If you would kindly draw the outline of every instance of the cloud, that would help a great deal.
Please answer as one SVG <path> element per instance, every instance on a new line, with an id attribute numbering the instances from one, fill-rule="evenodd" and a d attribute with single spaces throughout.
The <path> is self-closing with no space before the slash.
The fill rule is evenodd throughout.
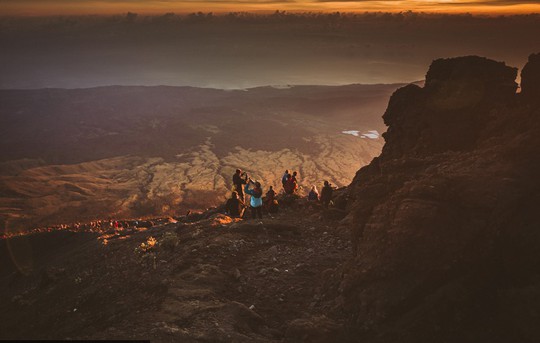
<path id="1" fill-rule="evenodd" d="M 540 5 L 540 0 L 481 0 L 477 1 L 463 0 L 440 0 L 426 1 L 418 0 L 414 1 L 392 0 L 283 0 L 212 0 L 208 1 L 194 0 L 0 0 L 0 5 L 6 5 L 11 7 L 24 8 L 29 8 L 33 6 L 38 6 L 42 8 L 49 6 L 68 5 L 72 7 L 83 6 L 96 6 L 96 11 L 101 6 L 141 6 L 141 8 L 175 6 L 199 4 L 202 7 L 207 7 L 213 4 L 233 4 L 258 5 L 277 3 L 305 5 L 309 5 L 327 3 L 347 3 L 360 5 L 365 4 L 376 4 L 384 9 L 393 11 L 395 6 L 404 8 L 413 7 L 420 7 L 439 6 L 450 7 L 473 6 L 488 6 L 529 5 Z"/>
<path id="2" fill-rule="evenodd" d="M 540 5 L 540 1 L 534 0 L 483 0 L 479 1 L 458 1 L 448 2 L 442 1 L 438 4 L 451 6 L 453 5 L 456 6 L 470 5 L 483 6 L 497 6 L 520 5 L 518 4 L 527 5 Z"/>
<path id="3" fill-rule="evenodd" d="M 0 0 L 0 4 L 15 4 L 21 6 L 39 5 L 42 6 L 61 4 L 91 4 L 95 5 L 104 4 L 119 4 L 123 5 L 130 4 L 159 5 L 170 5 L 186 3 L 197 3 L 201 4 L 216 3 L 237 3 L 256 4 L 272 2 L 282 2 L 286 3 L 291 2 L 298 2 L 294 0 L 219 0 L 207 0 L 203 1 L 199 0 Z"/>
<path id="4" fill-rule="evenodd" d="M 387 0 L 311 0 L 320 3 L 333 3 L 337 2 L 362 4 L 365 3 L 377 3 L 388 8 L 397 4 L 401 5 L 404 7 L 413 5 L 414 6 L 431 6 L 435 5 L 452 7 L 453 6 L 501 6 L 521 4 L 528 5 L 540 5 L 540 0 L 481 0 L 477 1 L 461 0 L 444 0 L 440 1 L 436 0 L 419 1 Z"/>

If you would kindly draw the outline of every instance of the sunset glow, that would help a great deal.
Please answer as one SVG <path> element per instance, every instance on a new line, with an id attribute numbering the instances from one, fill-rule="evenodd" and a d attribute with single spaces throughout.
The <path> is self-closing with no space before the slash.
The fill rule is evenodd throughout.
<path id="1" fill-rule="evenodd" d="M 131 1 L 121 0 L 82 0 L 78 1 L 66 0 L 0 0 L 0 13 L 4 15 L 25 15 L 34 16 L 38 15 L 97 14 L 109 14 L 131 12 L 151 14 L 168 12 L 185 13 L 200 11 L 217 13 L 238 11 L 259 12 L 269 12 L 277 10 L 295 11 L 315 11 L 326 12 L 339 11 L 354 12 L 377 11 L 391 12 L 414 11 L 448 13 L 504 14 L 535 13 L 540 12 L 540 1 L 522 1 L 516 0 L 490 1 L 446 0 L 432 1 L 428 0 L 404 1 L 397 0 L 385 1 L 345 1 L 323 0 L 261 0 L 257 1 L 241 0 L 206 1 L 174 0 L 163 1 L 153 0 L 135 0 Z"/>

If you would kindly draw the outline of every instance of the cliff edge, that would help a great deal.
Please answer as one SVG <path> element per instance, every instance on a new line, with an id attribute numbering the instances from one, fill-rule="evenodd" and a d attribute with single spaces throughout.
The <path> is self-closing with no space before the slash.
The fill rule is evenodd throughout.
<path id="1" fill-rule="evenodd" d="M 355 257 L 340 270 L 341 277 L 334 285 L 338 293 L 337 308 L 348 316 L 355 337 L 367 342 L 528 342 L 540 339 L 539 315 L 540 301 L 540 220 L 537 209 L 540 202 L 540 105 L 540 54 L 533 54 L 522 71 L 522 92 L 516 93 L 517 69 L 489 59 L 473 56 L 435 60 L 429 69 L 424 88 L 410 85 L 397 90 L 391 98 L 383 118 L 389 127 L 384 136 L 386 143 L 380 156 L 358 172 L 349 188 L 349 213 Z"/>

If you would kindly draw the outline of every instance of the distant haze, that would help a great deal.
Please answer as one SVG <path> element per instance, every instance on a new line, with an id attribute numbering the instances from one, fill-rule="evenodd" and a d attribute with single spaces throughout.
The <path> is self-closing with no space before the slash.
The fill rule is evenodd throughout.
<path id="1" fill-rule="evenodd" d="M 209 14 L 177 15 L 171 14 L 152 16 L 130 14 L 111 16 L 0 17 L 0 89 L 45 87 L 78 88 L 107 85 L 167 85 L 224 88 L 244 88 L 264 85 L 313 84 L 336 85 L 356 83 L 366 84 L 408 82 L 423 79 L 425 71 L 434 58 L 464 55 L 483 55 L 519 67 L 524 64 L 528 55 L 540 48 L 540 15 L 521 15 L 501 17 L 405 13 L 329 14 L 291 14 L 280 12 L 269 15 L 235 14 L 218 16 Z"/>

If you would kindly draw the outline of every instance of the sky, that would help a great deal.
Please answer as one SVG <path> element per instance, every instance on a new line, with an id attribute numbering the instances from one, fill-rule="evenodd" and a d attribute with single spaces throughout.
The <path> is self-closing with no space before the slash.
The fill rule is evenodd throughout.
<path id="1" fill-rule="evenodd" d="M 156 13 L 173 12 L 180 13 L 202 11 L 224 12 L 237 11 L 272 11 L 276 10 L 299 11 L 374 11 L 395 12 L 411 10 L 416 11 L 454 13 L 462 13 L 466 12 L 475 13 L 507 14 L 540 12 L 540 1 L 516 0 L 390 0 L 383 1 L 371 0 L 356 1 L 352 0 L 219 0 L 209 1 L 187 0 L 0 0 L 0 13 L 7 15 L 43 15 L 66 14 L 110 14 L 130 11 L 140 13 Z"/>
<path id="2" fill-rule="evenodd" d="M 11 89 L 45 88 L 82 88 L 113 85 L 156 85 L 189 86 L 232 89 L 271 85 L 325 85 L 393 83 L 406 83 L 423 79 L 433 59 L 469 55 L 485 56 L 521 68 L 531 53 L 540 52 L 540 15 L 522 15 L 499 17 L 408 13 L 320 14 L 294 14 L 281 12 L 268 15 L 247 14 L 212 16 L 207 14 L 189 15 L 151 15 L 24 17 L 0 17 L 0 88 Z"/>
<path id="3" fill-rule="evenodd" d="M 161 0 L 0 0 L 1 11 L 0 22 L 0 81 L 1 89 L 78 88 L 115 85 L 161 85 L 240 89 L 261 86 L 405 83 L 423 80 L 431 62 L 435 59 L 469 55 L 485 56 L 521 68 L 530 54 L 540 52 L 540 14 L 510 14 L 539 6 L 536 1 L 390 1 L 268 0 L 253 1 L 241 0 L 191 1 Z M 385 10 L 381 12 L 332 12 L 342 7 Z M 437 13 L 398 10 L 412 7 L 442 11 Z M 211 15 L 208 11 L 218 9 L 241 11 Z M 274 11 L 274 9 L 311 9 L 315 11 Z M 453 14 L 474 7 L 478 13 Z M 482 12 L 503 11 L 487 15 Z M 180 14 L 183 9 L 192 14 Z M 271 9 L 266 13 L 256 10 Z"/>

